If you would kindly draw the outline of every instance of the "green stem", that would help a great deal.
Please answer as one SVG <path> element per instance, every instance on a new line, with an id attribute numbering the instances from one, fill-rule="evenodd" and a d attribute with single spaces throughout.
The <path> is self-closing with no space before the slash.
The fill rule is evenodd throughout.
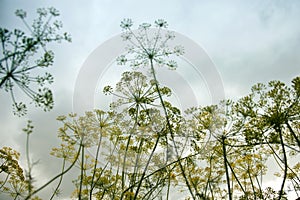
<path id="1" fill-rule="evenodd" d="M 226 161 L 234 177 L 238 183 L 238 185 L 239 185 L 241 189 L 244 193 L 246 197 L 247 200 L 248 198 L 246 192 L 239 180 L 234 171 L 232 167 L 228 161 L 226 157 Z"/>
<path id="2" fill-rule="evenodd" d="M 102 135 L 100 130 L 100 135 L 97 147 L 96 156 L 95 163 L 94 165 L 91 185 L 90 193 L 89 196 L 90 194 L 90 199 L 92 199 L 92 193 L 94 188 L 96 184 L 94 184 L 94 182 L 96 171 L 98 159 L 99 151 L 100 153 L 100 148 L 102 140 Z"/>
<path id="3" fill-rule="evenodd" d="M 10 175 L 11 174 L 7 174 L 7 175 L 4 181 L 3 180 L 0 186 L 0 189 L 2 189 L 2 188 L 6 183 L 7 182 Z"/>
<path id="4" fill-rule="evenodd" d="M 231 192 L 230 183 L 229 173 L 227 165 L 227 161 L 228 163 L 227 158 L 226 152 L 225 139 L 226 139 L 225 136 L 222 136 L 222 143 L 223 153 L 224 165 L 226 174 L 226 178 L 228 190 L 228 194 L 229 200 L 232 200 L 232 196 Z"/>
<path id="5" fill-rule="evenodd" d="M 209 158 L 209 164 L 210 168 L 207 180 L 206 187 L 205 185 L 205 190 L 204 194 L 205 198 L 207 197 L 207 193 L 209 185 L 210 185 L 211 173 L 212 169 L 211 171 L 212 159 L 213 159 L 212 156 L 212 154 Z"/>
<path id="6" fill-rule="evenodd" d="M 167 126 L 170 132 L 171 137 L 173 144 L 175 148 L 175 152 L 178 160 L 179 161 L 178 163 L 182 174 L 184 178 L 186 184 L 193 199 L 195 200 L 195 196 L 194 195 L 191 187 L 185 173 L 184 169 L 180 160 L 180 159 L 174 138 L 174 134 L 171 126 L 170 121 L 165 105 L 161 94 L 159 89 L 158 82 L 156 77 L 155 72 L 153 61 L 153 58 L 149 58 L 150 60 L 151 70 L 153 78 L 154 78 L 156 90 L 157 90 L 161 104 L 163 108 L 167 123 Z"/>
<path id="7" fill-rule="evenodd" d="M 171 171 L 169 171 L 168 174 L 168 183 L 167 192 L 166 199 L 168 200 L 169 198 L 170 191 L 171 181 L 170 174 L 171 176 Z"/>
<path id="8" fill-rule="evenodd" d="M 284 174 L 281 187 L 279 194 L 278 200 L 280 200 L 282 197 L 284 193 L 284 187 L 287 176 L 287 172 L 288 168 L 287 158 L 286 154 L 285 147 L 282 134 L 282 131 L 280 127 L 278 127 L 277 129 L 276 127 L 278 134 L 279 132 L 281 146 L 282 148 L 283 153 L 284 169 Z"/>
<path id="9" fill-rule="evenodd" d="M 63 172 L 62 172 L 56 176 L 54 177 L 42 186 L 36 190 L 31 193 L 31 195 L 33 195 L 39 192 L 50 184 L 58 178 L 62 176 L 68 172 L 70 170 L 71 170 L 76 163 L 81 151 L 81 144 L 80 146 L 77 153 L 75 158 L 72 164 Z M 24 199 L 27 200 L 31 197 L 29 196 L 28 196 Z"/>
<path id="10" fill-rule="evenodd" d="M 61 184 L 63 179 L 63 174 L 60 178 L 59 182 L 56 188 L 55 189 L 55 190 L 52 195 L 50 199 L 51 200 L 52 200 L 57 193 L 58 190 Z M 65 168 L 66 159 L 65 158 L 63 159 L 62 172 L 63 172 Z"/>
<path id="11" fill-rule="evenodd" d="M 293 130 L 290 124 L 288 123 L 290 122 L 286 122 L 286 124 L 289 130 L 296 141 L 299 148 L 300 148 L 300 140 L 299 139 Z"/>
<path id="12" fill-rule="evenodd" d="M 83 178 L 84 166 L 84 145 L 82 145 L 81 154 L 81 170 L 80 168 L 81 172 L 80 181 L 79 192 L 78 199 L 81 200 L 82 194 L 81 195 L 82 191 Z"/>
<path id="13" fill-rule="evenodd" d="M 133 172 L 132 178 L 131 179 L 131 183 L 134 183 L 137 177 L 138 172 L 139 168 L 139 165 L 140 157 L 142 153 L 142 147 L 144 142 L 144 138 L 141 138 L 141 141 L 139 142 L 139 146 L 137 150 L 137 153 L 135 161 L 135 166 Z M 137 191 L 138 193 L 138 190 Z"/>
<path id="14" fill-rule="evenodd" d="M 274 148 L 269 144 L 268 145 L 271 150 L 272 150 L 273 154 L 272 154 L 276 162 L 281 169 L 283 169 L 283 168 L 279 163 L 279 162 L 280 161 L 280 162 L 284 164 L 284 159 L 283 161 L 281 157 L 280 159 L 280 157 L 276 152 Z M 294 174 L 296 179 L 300 182 L 300 180 L 298 176 L 299 175 L 295 173 L 293 169 L 288 166 L 286 167 Z M 279 160 L 279 161 L 278 160 L 277 162 L 277 158 Z"/>
<path id="15" fill-rule="evenodd" d="M 124 157 L 123 161 L 122 172 L 122 191 L 124 191 L 125 183 L 125 169 L 127 154 L 128 151 L 131 138 L 131 133 L 128 138 L 126 148 Z M 124 195 L 124 192 L 122 192 L 121 197 L 120 199 L 122 200 Z"/>
<path id="16" fill-rule="evenodd" d="M 254 196 L 254 199 L 256 200 L 257 198 L 255 188 L 254 183 L 251 176 L 250 170 L 250 166 L 248 164 L 248 168 L 247 171 L 250 181 Z M 246 193 L 245 195 L 247 195 Z"/>
<path id="17" fill-rule="evenodd" d="M 261 181 L 259 181 L 257 176 L 255 177 L 259 190 L 259 196 L 263 196 L 262 185 L 261 183 L 263 182 Z M 258 182 L 262 182 L 260 183 Z"/>
<path id="18" fill-rule="evenodd" d="M 128 151 L 130 143 L 131 137 L 132 136 L 131 133 L 130 134 L 127 141 L 125 153 L 123 161 L 122 172 L 122 191 L 123 191 L 120 198 L 122 200 L 124 196 L 126 189 L 124 192 L 125 182 L 125 168 L 127 156 Z M 132 129 L 133 130 L 135 129 L 137 124 L 138 120 L 139 107 L 137 103 L 136 108 L 136 113 L 134 125 Z M 134 188 L 130 187 L 128 187 L 132 189 L 131 190 Z"/>
<path id="19" fill-rule="evenodd" d="M 146 165 L 144 169 L 143 173 L 141 177 L 138 185 L 137 188 L 134 198 L 134 200 L 136 200 L 139 190 L 142 184 L 142 182 L 144 178 L 149 165 L 153 155 L 154 155 L 154 153 L 157 147 L 159 142 L 160 136 L 158 136 L 154 147 L 153 148 L 153 149 L 150 155 Z"/>

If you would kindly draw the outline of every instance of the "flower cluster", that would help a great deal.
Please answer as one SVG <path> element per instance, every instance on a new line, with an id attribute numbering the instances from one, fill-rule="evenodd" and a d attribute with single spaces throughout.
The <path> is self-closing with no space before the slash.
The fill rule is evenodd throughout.
<path id="1" fill-rule="evenodd" d="M 2 147 L 0 150 L 0 172 L 2 178 L 4 178 L 0 180 L 0 192 L 4 194 L 8 194 L 16 199 L 20 196 L 25 195 L 26 190 L 28 185 L 25 178 L 23 169 L 22 168 L 19 164 L 20 153 L 13 149 L 9 147 Z"/>
<path id="2" fill-rule="evenodd" d="M 119 98 L 117 101 L 112 103 L 111 106 L 112 108 L 116 108 L 122 105 L 126 105 L 129 109 L 132 108 L 140 110 L 141 109 L 146 109 L 150 106 L 155 106 L 160 105 L 154 102 L 159 98 L 155 85 L 155 81 L 153 80 L 148 81 L 146 76 L 140 72 L 134 71 L 129 72 L 124 72 L 120 81 L 116 84 L 115 93 L 111 86 L 105 86 L 103 90 L 104 94 L 112 94 Z M 171 96 L 171 90 L 166 87 L 160 87 L 159 89 L 162 95 Z"/>
<path id="3" fill-rule="evenodd" d="M 20 153 L 13 149 L 9 147 L 2 147 L 4 148 L 0 149 L 0 158 L 2 163 L 1 164 L 0 169 L 1 169 L 0 173 L 4 172 L 5 173 L 12 175 L 14 175 L 20 177 L 21 180 L 24 180 L 25 178 L 23 174 L 23 170 L 22 169 L 19 165 L 18 161 L 20 157 Z"/>
<path id="4" fill-rule="evenodd" d="M 73 145 L 78 144 L 88 147 L 94 146 L 96 142 L 100 135 L 106 135 L 110 128 L 112 117 L 113 119 L 113 112 L 105 112 L 100 110 L 96 110 L 91 112 L 86 112 L 84 116 L 79 117 L 75 114 L 69 114 L 67 118 L 67 116 L 61 116 L 57 117 L 57 120 L 62 122 L 64 126 L 59 129 L 59 138 L 65 143 L 69 145 Z M 60 148 L 63 150 L 66 146 L 64 145 Z"/>
<path id="5" fill-rule="evenodd" d="M 33 22 L 32 26 L 29 26 L 25 19 L 28 16 L 24 10 L 17 10 L 15 13 L 25 24 L 31 35 L 27 35 L 25 31 L 16 29 L 12 31 L 4 28 L 0 28 L 1 51 L 0 54 L 0 88 L 9 93 L 13 102 L 14 114 L 20 116 L 25 115 L 27 111 L 27 105 L 23 102 L 18 102 L 16 98 L 16 89 L 19 88 L 21 92 L 28 96 L 37 107 L 42 107 L 46 111 L 53 109 L 53 98 L 51 90 L 45 87 L 46 84 L 50 84 L 54 81 L 52 75 L 46 72 L 44 75 L 34 75 L 39 68 L 45 68 L 53 65 L 54 59 L 54 53 L 50 50 L 47 49 L 47 44 L 52 42 L 71 41 L 70 36 L 66 33 L 60 33 L 62 26 L 62 22 L 53 19 L 59 15 L 59 11 L 54 8 L 39 8 L 37 11 L 38 17 Z"/>
<path id="6" fill-rule="evenodd" d="M 184 54 L 184 50 L 182 46 L 178 45 L 171 48 L 166 44 L 175 38 L 175 34 L 173 32 L 164 30 L 168 25 L 165 20 L 159 19 L 154 22 L 154 28 L 151 28 L 151 24 L 147 23 L 143 23 L 139 26 L 137 30 L 132 30 L 133 23 L 131 19 L 124 19 L 120 25 L 123 30 L 122 36 L 123 40 L 127 41 L 128 43 L 127 49 L 128 51 L 126 55 L 120 55 L 117 59 L 117 63 L 120 65 L 124 65 L 128 63 L 133 67 L 145 66 L 149 66 L 151 62 L 156 64 L 160 66 L 167 66 L 171 69 L 177 69 L 177 64 L 174 59 L 174 56 L 180 56 Z"/>

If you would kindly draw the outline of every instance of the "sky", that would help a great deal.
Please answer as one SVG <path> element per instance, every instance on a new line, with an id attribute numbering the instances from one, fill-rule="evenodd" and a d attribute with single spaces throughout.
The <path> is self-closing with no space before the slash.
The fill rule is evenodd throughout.
<path id="1" fill-rule="evenodd" d="M 52 46 L 55 53 L 55 62 L 49 71 L 55 76 L 55 83 L 50 87 L 54 90 L 55 106 L 53 110 L 46 113 L 31 106 L 28 115 L 22 119 L 12 115 L 11 102 L 5 92 L 0 91 L 0 119 L 1 135 L 0 146 L 11 146 L 24 153 L 25 143 L 25 135 L 21 130 L 26 124 L 27 119 L 32 120 L 35 127 L 31 140 L 31 156 L 40 162 L 34 173 L 42 182 L 57 172 L 56 168 L 57 162 L 49 156 L 49 150 L 58 144 L 56 137 L 57 131 L 61 124 L 55 120 L 58 115 L 66 114 L 74 111 L 74 92 L 77 88 L 78 78 L 82 75 L 85 64 L 97 50 L 103 49 L 103 44 L 121 33 L 120 21 L 125 18 L 131 18 L 136 25 L 146 21 L 152 23 L 157 19 L 165 19 L 169 25 L 169 29 L 188 38 L 202 50 L 204 58 L 210 60 L 210 69 L 214 71 L 214 75 L 217 79 L 206 77 L 203 70 L 198 77 L 192 78 L 192 68 L 181 68 L 173 75 L 179 78 L 182 82 L 166 78 L 166 83 L 170 83 L 176 90 L 175 94 L 177 103 L 186 102 L 186 99 L 181 99 L 186 88 L 194 92 L 197 104 L 209 104 L 212 100 L 210 87 L 215 82 L 220 85 L 226 98 L 237 99 L 248 93 L 252 85 L 258 82 L 266 83 L 271 80 L 281 80 L 289 85 L 293 78 L 300 75 L 300 28 L 299 24 L 300 14 L 300 1 L 285 0 L 217 1 L 206 1 L 192 0 L 188 1 L 172 0 L 161 1 L 157 0 L 148 1 L 134 0 L 121 1 L 97 0 L 83 1 L 57 0 L 47 1 L 25 0 L 0 0 L 0 26 L 11 29 L 17 27 L 25 29 L 24 25 L 14 15 L 14 11 L 21 8 L 27 11 L 29 18 L 34 16 L 36 8 L 53 6 L 59 10 L 61 14 L 60 18 L 64 25 L 63 30 L 69 32 L 72 36 L 72 43 L 63 43 Z M 110 64 L 104 74 L 99 75 L 96 85 L 91 85 L 99 91 L 107 81 L 119 79 L 120 74 L 113 64 Z M 100 107 L 104 97 L 95 92 L 90 104 Z M 164 78 L 168 76 L 160 76 Z"/>

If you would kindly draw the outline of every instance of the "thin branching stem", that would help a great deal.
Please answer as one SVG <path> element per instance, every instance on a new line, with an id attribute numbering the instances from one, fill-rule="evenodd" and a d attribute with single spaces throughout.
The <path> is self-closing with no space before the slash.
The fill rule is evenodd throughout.
<path id="1" fill-rule="evenodd" d="M 228 165 L 233 175 L 241 189 L 245 195 L 247 200 L 248 198 L 246 192 L 239 180 L 238 177 L 237 177 L 235 172 L 234 171 L 234 170 L 231 165 L 227 159 L 226 157 L 227 166 Z"/>
<path id="2" fill-rule="evenodd" d="M 287 120 L 286 124 L 289 130 L 293 137 L 296 141 L 299 148 L 300 148 L 300 141 L 293 129 L 288 121 Z"/>
<path id="3" fill-rule="evenodd" d="M 39 188 L 35 190 L 30 194 L 33 195 L 41 191 L 42 190 L 58 178 L 59 178 L 71 170 L 76 163 L 79 157 L 81 150 L 82 146 L 80 145 L 79 144 L 79 148 L 77 153 L 74 159 L 74 160 L 68 168 L 64 171 L 60 173 L 54 177 L 46 183 Z M 24 199 L 26 200 L 30 199 L 30 196 L 28 196 Z"/>
<path id="4" fill-rule="evenodd" d="M 92 177 L 91 184 L 90 192 L 89 196 L 90 194 L 90 199 L 92 199 L 92 196 L 93 190 L 96 185 L 95 183 L 94 185 L 94 182 L 96 171 L 97 166 L 98 162 L 98 158 L 99 154 L 102 141 L 102 127 L 100 130 L 99 142 L 98 140 L 96 155 L 95 158 L 95 162 L 94 164 Z"/>
<path id="5" fill-rule="evenodd" d="M 126 165 L 126 160 L 129 147 L 132 135 L 130 132 L 129 138 L 128 136 L 126 147 L 125 152 L 125 153 L 123 161 L 122 172 L 122 187 L 123 193 L 122 191 L 121 197 L 120 199 L 122 200 L 126 190 L 124 192 L 125 182 L 125 177 L 126 169 L 125 171 Z M 139 107 L 137 103 L 136 108 L 136 113 L 134 125 L 132 129 L 134 130 L 136 128 L 138 119 Z"/>
<path id="6" fill-rule="evenodd" d="M 146 174 L 146 172 L 147 170 L 151 160 L 158 145 L 160 138 L 159 134 L 157 137 L 157 139 L 150 155 L 147 162 L 141 177 L 135 193 L 134 200 L 136 200 L 137 196 L 138 196 L 139 190 L 141 186 L 143 181 Z"/>
<path id="7" fill-rule="evenodd" d="M 283 154 L 284 171 L 283 179 L 282 182 L 279 194 L 278 200 L 280 200 L 282 197 L 284 193 L 284 189 L 285 183 L 287 176 L 288 165 L 287 161 L 287 157 L 285 148 L 282 134 L 282 131 L 280 127 L 278 127 L 276 128 L 278 133 L 279 133 L 280 141 Z"/>
<path id="8" fill-rule="evenodd" d="M 61 175 L 58 183 L 51 197 L 50 196 L 50 200 L 51 200 L 55 197 L 54 196 L 58 194 L 59 188 L 61 184 L 63 179 L 63 174 L 62 177 Z M 66 159 L 64 157 L 62 167 L 62 173 L 65 169 Z"/>
<path id="9" fill-rule="evenodd" d="M 228 164 L 227 157 L 225 142 L 226 137 L 224 136 L 222 136 L 222 147 L 223 151 L 221 152 L 223 152 L 224 166 L 226 175 L 226 179 L 228 192 L 228 196 L 229 200 L 232 200 L 232 195 L 231 191 L 230 182 L 229 173 L 227 165 Z"/>
<path id="10" fill-rule="evenodd" d="M 183 176 L 186 184 L 193 199 L 195 199 L 193 192 L 187 177 L 185 173 L 185 171 L 179 158 L 180 158 L 178 152 L 174 138 L 174 135 L 168 114 L 161 94 L 159 88 L 158 84 L 158 80 L 157 80 L 154 67 L 153 60 L 152 58 L 148 58 L 150 59 L 150 63 L 151 71 L 153 78 L 155 82 L 155 86 L 159 96 L 160 102 L 163 108 L 167 124 L 168 129 L 169 129 L 173 144 L 175 148 L 175 152 L 177 157 L 180 169 Z"/>
<path id="11" fill-rule="evenodd" d="M 250 181 L 252 189 L 254 195 L 254 199 L 256 200 L 257 198 L 256 192 L 255 189 L 254 183 L 251 176 L 250 170 L 250 166 L 248 164 L 247 169 L 248 167 L 247 171 Z M 245 195 L 247 195 L 246 193 Z"/>
<path id="12" fill-rule="evenodd" d="M 82 145 L 81 152 L 81 161 L 80 174 L 81 172 L 80 177 L 80 181 L 79 190 L 78 199 L 81 200 L 82 196 L 82 187 L 84 174 L 83 174 L 85 170 L 84 167 L 84 159 L 85 153 L 84 149 L 85 151 L 85 147 L 86 146 Z"/>

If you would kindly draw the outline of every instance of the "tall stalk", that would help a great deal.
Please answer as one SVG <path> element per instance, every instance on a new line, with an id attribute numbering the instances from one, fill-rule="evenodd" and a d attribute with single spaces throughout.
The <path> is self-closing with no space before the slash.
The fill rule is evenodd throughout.
<path id="1" fill-rule="evenodd" d="M 226 178 L 228 191 L 228 196 L 229 200 L 232 200 L 232 195 L 231 191 L 230 182 L 229 173 L 227 165 L 227 157 L 226 150 L 225 141 L 226 137 L 224 136 L 222 136 L 222 146 L 223 152 L 224 166 L 226 174 Z"/>
<path id="2" fill-rule="evenodd" d="M 60 178 L 58 183 L 51 197 L 50 196 L 50 200 L 52 200 L 57 193 L 61 184 L 63 179 L 63 174 Z M 62 173 L 65 169 L 66 159 L 64 157 L 62 167 Z"/>
<path id="3" fill-rule="evenodd" d="M 250 181 L 254 196 L 254 200 L 258 199 L 257 198 L 256 192 L 255 189 L 254 183 L 251 176 L 250 169 L 249 165 L 246 167 L 248 168 L 247 171 Z"/>
<path id="4" fill-rule="evenodd" d="M 160 137 L 158 136 L 156 141 L 155 146 L 154 146 L 152 151 L 147 162 L 141 177 L 135 193 L 134 200 L 136 200 L 139 190 L 142 184 L 142 182 L 146 174 L 146 172 L 147 170 L 153 155 L 154 155 L 154 153 L 158 145 Z"/>
<path id="5" fill-rule="evenodd" d="M 31 196 L 29 196 L 26 197 L 25 200 L 29 200 L 32 195 L 33 195 L 39 192 L 50 184 L 58 178 L 59 178 L 65 174 L 73 168 L 73 167 L 76 163 L 79 157 L 81 150 L 81 145 L 80 145 L 77 153 L 74 160 L 68 168 L 64 171 L 60 173 L 54 177 L 46 183 L 39 188 L 35 190 L 31 193 Z"/>
<path id="6" fill-rule="evenodd" d="M 29 151 L 29 138 L 30 132 L 27 132 L 26 143 L 26 156 L 28 171 L 27 170 L 28 186 L 28 197 L 31 197 L 32 195 L 32 175 L 31 173 L 32 169 L 32 165 L 30 160 Z"/>
<path id="7" fill-rule="evenodd" d="M 194 195 L 191 187 L 189 183 L 188 179 L 186 175 L 179 156 L 178 150 L 177 150 L 175 141 L 174 134 L 172 129 L 167 111 L 161 94 L 160 89 L 159 91 L 158 81 L 156 77 L 155 71 L 153 63 L 153 57 L 149 56 L 151 71 L 153 78 L 155 82 L 155 86 L 159 96 L 160 102 L 163 108 L 167 124 L 168 129 L 169 129 L 172 141 L 175 148 L 176 158 L 177 156 L 179 166 L 182 174 L 184 178 L 186 184 L 192 197 L 194 200 L 196 199 Z"/>
<path id="8" fill-rule="evenodd" d="M 80 183 L 79 190 L 78 199 L 81 200 L 82 196 L 81 197 L 82 193 L 82 188 L 83 180 L 84 164 L 84 152 L 85 154 L 84 149 L 85 149 L 84 145 L 82 145 L 81 152 L 81 162 L 80 173 L 81 171 L 80 178 Z"/>
<path id="9" fill-rule="evenodd" d="M 125 152 L 125 153 L 123 161 L 122 172 L 122 191 L 123 191 L 120 198 L 122 200 L 124 196 L 126 190 L 124 190 L 125 184 L 125 173 L 126 173 L 125 171 L 127 155 L 131 139 L 132 136 L 130 132 L 129 138 L 128 136 Z M 138 118 L 139 107 L 140 106 L 136 105 L 136 113 L 134 125 L 132 129 L 133 130 L 135 129 L 137 124 Z M 134 188 L 130 187 L 130 190 L 133 191 L 133 189 Z"/>
<path id="10" fill-rule="evenodd" d="M 91 188 L 89 194 L 91 200 L 92 198 L 92 196 L 93 190 L 96 184 L 94 184 L 94 182 L 96 171 L 97 166 L 98 162 L 98 158 L 100 150 L 102 139 L 102 127 L 100 130 L 100 135 L 97 147 L 96 154 L 95 163 L 93 169 L 92 179 L 91 182 Z"/>
<path id="11" fill-rule="evenodd" d="M 235 173 L 232 167 L 228 161 L 227 158 L 227 156 L 224 157 L 226 157 L 226 161 L 231 171 L 233 176 L 236 180 L 241 189 L 245 195 L 246 199 L 248 199 L 246 192 L 238 178 Z M 225 154 L 226 156 L 226 153 Z M 232 181 L 233 183 L 233 180 Z"/>
<path id="12" fill-rule="evenodd" d="M 284 143 L 282 133 L 282 131 L 280 127 L 275 127 L 277 132 L 279 133 L 281 147 L 283 152 L 283 156 L 284 168 L 284 174 L 282 182 L 281 187 L 279 194 L 278 200 L 280 200 L 282 197 L 284 193 L 284 189 L 285 183 L 287 176 L 288 165 L 287 161 L 287 157 Z"/>
<path id="13" fill-rule="evenodd" d="M 296 141 L 299 148 L 300 148 L 300 141 L 296 134 L 291 126 L 287 120 L 286 124 L 289 130 L 293 137 Z"/>

